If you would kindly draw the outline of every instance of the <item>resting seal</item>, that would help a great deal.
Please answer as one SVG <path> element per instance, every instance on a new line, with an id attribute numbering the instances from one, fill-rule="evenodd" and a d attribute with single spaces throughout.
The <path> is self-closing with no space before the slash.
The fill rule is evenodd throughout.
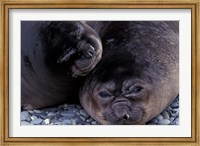
<path id="1" fill-rule="evenodd" d="M 144 124 L 164 110 L 175 98 L 179 92 L 179 51 L 178 28 L 178 22 L 150 22 L 111 22 L 108 27 L 102 35 L 103 51 L 103 56 L 99 63 L 95 68 L 88 76 L 80 93 L 80 101 L 85 110 L 96 120 L 103 124 Z"/>
<path id="2" fill-rule="evenodd" d="M 23 109 L 33 109 L 42 108 L 59 104 L 63 104 L 64 102 L 73 103 L 78 102 L 78 92 L 80 87 L 83 83 L 85 76 L 94 68 L 101 58 L 102 54 L 102 48 L 101 41 L 97 33 L 88 25 L 82 22 L 68 22 L 58 21 L 54 22 L 36 21 L 23 21 L 21 24 L 21 41 L 22 39 L 21 46 L 21 105 Z"/>
<path id="3" fill-rule="evenodd" d="M 22 56 L 21 60 L 22 78 L 21 86 L 22 90 L 22 107 L 26 109 L 31 109 L 42 108 L 66 102 L 77 102 L 79 90 L 81 88 L 79 96 L 81 104 L 88 113 L 95 119 L 103 124 L 143 124 L 151 119 L 164 110 L 174 99 L 178 95 L 179 89 L 179 72 L 178 65 L 179 55 L 178 42 L 178 22 L 99 22 L 22 22 Z"/>

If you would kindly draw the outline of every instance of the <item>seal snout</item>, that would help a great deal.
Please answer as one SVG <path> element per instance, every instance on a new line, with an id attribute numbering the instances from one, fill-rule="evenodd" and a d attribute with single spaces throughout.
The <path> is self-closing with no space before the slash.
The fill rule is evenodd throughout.
<path id="1" fill-rule="evenodd" d="M 128 113 L 130 113 L 130 109 L 129 102 L 126 100 L 120 99 L 116 101 L 115 101 L 112 106 L 112 108 L 115 114 L 118 118 L 123 120 L 126 121 L 130 118 L 130 114 Z"/>
<path id="2" fill-rule="evenodd" d="M 129 111 L 125 110 L 120 111 L 122 112 L 117 111 L 117 113 L 115 110 L 115 114 L 120 121 L 128 122 L 130 118 L 130 116 Z"/>
<path id="3" fill-rule="evenodd" d="M 129 114 L 125 114 L 123 117 L 123 118 L 126 122 L 130 117 L 130 115 Z"/>

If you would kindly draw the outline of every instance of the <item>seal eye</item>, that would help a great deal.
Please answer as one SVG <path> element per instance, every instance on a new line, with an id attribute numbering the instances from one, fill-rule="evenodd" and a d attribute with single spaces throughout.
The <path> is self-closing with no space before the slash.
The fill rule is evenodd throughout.
<path id="1" fill-rule="evenodd" d="M 132 97 L 135 96 L 133 97 L 140 95 L 140 94 L 144 89 L 145 88 L 139 85 L 134 85 L 136 86 L 133 86 L 128 89 L 128 93 L 123 96 L 128 97 Z"/>
<path id="2" fill-rule="evenodd" d="M 136 94 L 140 93 L 144 88 L 140 86 L 135 86 L 132 90 L 133 93 Z"/>
<path id="3" fill-rule="evenodd" d="M 99 97 L 103 98 L 107 98 L 112 97 L 112 95 L 106 91 L 104 90 L 102 91 L 101 91 L 98 93 Z"/>

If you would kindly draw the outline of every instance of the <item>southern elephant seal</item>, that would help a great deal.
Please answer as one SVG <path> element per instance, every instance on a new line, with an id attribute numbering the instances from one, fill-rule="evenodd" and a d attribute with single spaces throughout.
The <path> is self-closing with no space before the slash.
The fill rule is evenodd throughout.
<path id="1" fill-rule="evenodd" d="M 21 105 L 23 109 L 33 109 L 42 108 L 59 104 L 63 104 L 65 102 L 71 103 L 75 103 L 79 101 L 78 95 L 79 87 L 83 84 L 85 76 L 94 68 L 101 58 L 102 54 L 102 48 L 101 41 L 97 33 L 88 25 L 83 22 L 75 21 L 50 21 L 52 22 L 44 21 L 22 21 L 21 24 L 21 89 Z"/>
<path id="2" fill-rule="evenodd" d="M 95 119 L 103 124 L 143 124 L 157 115 L 169 105 L 178 94 L 179 90 L 179 68 L 179 57 L 178 22 L 172 21 L 161 21 L 153 22 L 149 21 L 143 22 L 139 21 L 125 22 L 102 22 L 98 21 L 92 22 L 81 22 L 75 21 L 41 22 L 22 22 L 22 36 L 21 75 L 22 107 L 25 109 L 31 109 L 42 108 L 66 102 L 78 102 L 78 93 L 81 86 L 79 98 L 82 105 L 87 112 Z"/>
<path id="3" fill-rule="evenodd" d="M 92 72 L 88 75 L 83 87 L 82 88 L 80 94 L 80 101 L 85 110 L 96 120 L 103 124 L 144 124 L 153 118 L 165 109 L 175 98 L 179 92 L 179 34 L 178 22 L 172 21 L 136 21 L 130 22 L 111 22 L 106 30 L 104 30 L 102 37 L 103 53 L 103 57 Z"/>

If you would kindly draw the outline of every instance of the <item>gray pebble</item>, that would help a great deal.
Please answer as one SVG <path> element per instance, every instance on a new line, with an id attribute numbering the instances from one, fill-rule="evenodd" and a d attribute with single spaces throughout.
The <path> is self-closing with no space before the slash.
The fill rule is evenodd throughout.
<path id="1" fill-rule="evenodd" d="M 92 121 L 91 124 L 93 125 L 97 125 L 97 121 Z"/>
<path id="2" fill-rule="evenodd" d="M 57 113 L 53 112 L 49 112 L 47 115 L 47 117 L 55 116 Z"/>
<path id="3" fill-rule="evenodd" d="M 26 121 L 21 121 L 21 125 L 30 125 L 30 123 Z"/>
<path id="4" fill-rule="evenodd" d="M 64 103 L 63 108 L 66 108 L 71 107 L 67 104 L 65 104 Z"/>
<path id="5" fill-rule="evenodd" d="M 79 117 L 81 116 L 77 116 L 73 118 L 76 122 L 76 124 L 81 123 L 83 122 L 81 118 Z"/>
<path id="6" fill-rule="evenodd" d="M 40 117 L 44 119 L 46 118 L 43 118 L 47 116 L 46 115 L 45 113 L 33 113 L 32 116 L 35 116 Z"/>
<path id="7" fill-rule="evenodd" d="M 55 125 L 63 125 L 63 123 L 61 122 L 54 122 L 56 123 L 53 122 L 50 124 Z"/>
<path id="8" fill-rule="evenodd" d="M 72 121 L 68 119 L 64 120 L 63 119 L 62 123 L 67 125 L 71 125 L 72 123 Z"/>
<path id="9" fill-rule="evenodd" d="M 82 121 L 86 121 L 86 118 L 82 116 L 80 116 L 80 117 Z"/>
<path id="10" fill-rule="evenodd" d="M 95 120 L 91 118 L 90 118 L 85 121 L 89 123 Z"/>
<path id="11" fill-rule="evenodd" d="M 83 108 L 79 105 L 74 106 L 78 109 L 82 109 Z"/>
<path id="12" fill-rule="evenodd" d="M 65 117 L 67 116 L 58 118 L 59 121 L 68 120 L 66 119 L 71 119 L 71 117 Z"/>
<path id="13" fill-rule="evenodd" d="M 56 119 L 50 119 L 50 123 L 62 122 L 60 120 Z"/>
<path id="14" fill-rule="evenodd" d="M 31 110 L 28 110 L 28 111 L 30 114 L 35 113 Z"/>
<path id="15" fill-rule="evenodd" d="M 80 116 L 80 113 L 78 112 L 75 113 L 79 116 Z"/>
<path id="16" fill-rule="evenodd" d="M 36 113 L 41 113 L 41 111 L 39 110 L 32 110 Z"/>
<path id="17" fill-rule="evenodd" d="M 159 121 L 155 118 L 151 120 L 150 119 L 149 123 L 157 123 Z"/>
<path id="18" fill-rule="evenodd" d="M 159 121 L 158 120 L 158 125 L 169 125 L 170 123 L 171 122 L 167 119 L 163 119 Z"/>
<path id="19" fill-rule="evenodd" d="M 174 117 L 176 117 L 179 113 L 179 109 L 173 109 L 170 111 L 170 115 Z"/>
<path id="20" fill-rule="evenodd" d="M 20 118 L 23 122 L 25 120 L 30 121 L 29 113 L 27 111 L 22 111 L 24 112 L 21 112 Z"/>
<path id="21" fill-rule="evenodd" d="M 39 118 L 40 119 L 36 119 L 32 121 L 31 120 L 31 124 L 38 125 L 41 123 L 42 123 L 43 120 Z"/>
<path id="22" fill-rule="evenodd" d="M 179 107 L 179 103 L 177 102 L 175 102 L 170 105 L 172 108 L 178 108 Z"/>
<path id="23" fill-rule="evenodd" d="M 41 118 L 46 119 L 47 117 L 47 115 L 43 114 L 40 115 Z"/>
<path id="24" fill-rule="evenodd" d="M 178 111 L 179 113 L 179 108 L 173 108 L 172 111 L 177 113 Z"/>
<path id="25" fill-rule="evenodd" d="M 47 126 L 48 125 L 50 124 L 50 119 L 45 119 L 44 122 Z"/>
<path id="26" fill-rule="evenodd" d="M 48 108 L 40 110 L 34 110 L 22 111 L 21 114 L 22 118 L 21 116 L 21 125 L 34 125 L 31 123 L 37 119 L 43 120 L 42 121 L 42 122 L 38 124 L 49 125 L 76 125 L 97 125 L 101 123 L 99 123 L 87 114 L 85 110 L 79 105 L 71 105 L 65 104 L 57 107 Z M 179 124 L 179 97 L 177 97 L 169 107 L 159 115 L 145 124 L 150 125 L 158 125 L 156 124 L 165 125 L 175 125 Z M 25 117 L 22 112 L 26 112 Z M 27 112 L 28 113 L 28 118 L 26 117 Z M 28 120 L 32 122 L 29 123 Z M 168 120 L 168 121 L 165 120 L 169 119 Z"/>
<path id="27" fill-rule="evenodd" d="M 73 119 L 72 121 L 72 125 L 76 125 L 76 120 Z"/>
<path id="28" fill-rule="evenodd" d="M 170 117 L 170 119 L 169 119 L 171 122 L 174 121 L 175 117 Z"/>
<path id="29" fill-rule="evenodd" d="M 176 118 L 175 123 L 177 125 L 179 125 L 179 118 Z"/>
<path id="30" fill-rule="evenodd" d="M 88 113 L 86 113 L 86 111 L 82 109 L 80 110 L 80 114 L 87 118 L 89 117 Z"/>
<path id="31" fill-rule="evenodd" d="M 163 118 L 163 116 L 162 115 L 158 115 L 156 118 L 159 120 L 162 120 Z"/>
<path id="32" fill-rule="evenodd" d="M 163 118 L 165 119 L 169 119 L 169 115 L 165 110 L 162 114 Z"/>
<path id="33" fill-rule="evenodd" d="M 72 117 L 76 114 L 72 111 L 67 112 L 69 111 L 65 112 L 61 112 L 60 114 L 63 116 L 64 116 Z"/>
<path id="34" fill-rule="evenodd" d="M 74 109 L 73 112 L 76 113 L 77 111 L 77 109 Z"/>
<path id="35" fill-rule="evenodd" d="M 39 118 L 36 116 L 31 116 L 31 120 L 34 120 Z"/>

